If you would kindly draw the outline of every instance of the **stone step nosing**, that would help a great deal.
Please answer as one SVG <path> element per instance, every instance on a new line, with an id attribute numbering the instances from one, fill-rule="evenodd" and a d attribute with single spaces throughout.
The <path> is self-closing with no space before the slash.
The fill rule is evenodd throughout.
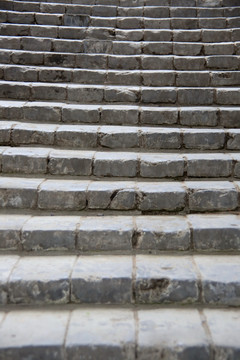
<path id="1" fill-rule="evenodd" d="M 27 251 L 35 252 L 48 251 L 66 251 L 71 252 L 80 250 L 90 255 L 97 251 L 105 252 L 120 251 L 124 252 L 131 251 L 164 251 L 165 255 L 169 251 L 188 251 L 208 253 L 221 252 L 235 252 L 240 250 L 239 236 L 240 230 L 240 219 L 239 214 L 196 214 L 184 216 L 177 216 L 159 215 L 151 216 L 107 215 L 103 217 L 99 216 L 42 216 L 20 215 L 0 215 L 0 229 L 1 239 L 0 251 L 18 251 L 22 254 Z"/>

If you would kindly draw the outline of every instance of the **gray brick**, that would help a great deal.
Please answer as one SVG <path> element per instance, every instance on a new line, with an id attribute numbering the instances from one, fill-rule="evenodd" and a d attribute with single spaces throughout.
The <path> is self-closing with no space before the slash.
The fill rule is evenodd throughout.
<path id="1" fill-rule="evenodd" d="M 21 242 L 23 249 L 27 251 L 56 250 L 64 251 L 65 250 L 75 250 L 75 234 L 77 226 L 80 220 L 79 217 L 53 216 L 52 217 L 46 216 L 42 216 L 40 217 L 33 217 L 25 223 L 22 228 L 21 235 Z"/>
<path id="2" fill-rule="evenodd" d="M 97 128 L 96 126 L 92 126 L 68 125 L 64 125 L 60 127 L 59 127 L 57 131 L 56 132 L 56 145 L 63 147 L 80 148 L 95 148 L 97 145 Z"/>
<path id="3" fill-rule="evenodd" d="M 235 108 L 229 107 L 222 107 L 220 110 L 220 125 L 221 125 L 228 128 L 238 128 L 240 125 L 239 109 L 234 107 Z"/>
<path id="4" fill-rule="evenodd" d="M 8 290 L 6 286 L 6 284 L 14 266 L 15 266 L 19 259 L 19 257 L 14 255 L 10 256 L 7 256 L 1 255 L 0 258 L 0 304 L 6 304 L 8 300 Z"/>
<path id="5" fill-rule="evenodd" d="M 39 304 L 67 303 L 69 301 L 70 287 L 69 277 L 75 260 L 75 256 L 45 257 L 29 257 L 22 257 L 11 274 L 8 287 L 10 303 Z"/>
<path id="6" fill-rule="evenodd" d="M 238 194 L 234 185 L 228 182 L 221 181 L 215 182 L 214 181 L 194 182 L 187 181 L 185 183 L 188 189 L 189 193 L 189 207 L 190 211 L 196 211 L 200 212 L 209 211 L 222 211 L 233 210 L 237 208 L 238 204 Z"/>
<path id="7" fill-rule="evenodd" d="M 132 250 L 132 239 L 134 226 L 132 217 L 126 216 L 105 216 L 103 217 L 82 217 L 81 220 L 80 226 L 77 232 L 77 248 L 81 251 L 98 251 L 121 250 Z"/>
<path id="8" fill-rule="evenodd" d="M 231 305 L 239 306 L 240 301 L 239 298 L 239 287 L 240 287 L 238 274 L 240 269 L 240 263 L 239 259 L 235 256 L 226 256 L 228 255 L 221 256 L 219 255 L 213 259 L 208 256 L 194 256 L 194 259 L 199 269 L 201 275 L 203 287 L 203 301 L 208 304 L 212 304 Z"/>
<path id="9" fill-rule="evenodd" d="M 206 87 L 210 85 L 210 78 L 211 80 L 210 73 L 208 72 L 202 72 L 204 71 L 198 72 L 186 72 L 182 71 L 177 73 L 176 81 L 176 85 L 179 86 L 193 86 Z"/>
<path id="10" fill-rule="evenodd" d="M 131 127 L 111 126 L 102 126 L 99 131 L 99 144 L 103 147 L 115 149 L 118 148 L 130 148 L 139 147 L 139 142 L 138 129 L 135 127 Z"/>
<path id="11" fill-rule="evenodd" d="M 217 112 L 217 108 L 205 107 L 193 107 L 195 108 L 182 107 L 180 110 L 180 124 L 186 126 L 207 126 L 209 127 L 213 126 L 217 126 L 218 119 Z"/>
<path id="12" fill-rule="evenodd" d="M 31 356 L 36 358 L 40 356 L 47 360 L 57 358 L 62 360 L 62 349 L 64 342 L 64 338 L 69 316 L 69 311 L 42 311 L 38 309 L 36 310 L 19 310 L 13 311 L 8 314 L 0 331 L 0 335 L 2 340 L 0 350 L 2 358 L 14 358 L 18 360 L 22 358 Z M 44 329 L 47 322 L 48 328 Z"/>
<path id="13" fill-rule="evenodd" d="M 209 88 L 201 89 L 203 88 L 178 88 L 178 101 L 180 105 L 211 105 L 214 101 L 214 93 L 213 89 Z"/>
<path id="14" fill-rule="evenodd" d="M 170 256 L 138 255 L 136 258 L 136 302 L 139 303 L 178 303 L 196 303 L 198 296 L 197 275 L 190 257 L 184 256 L 179 257 Z"/>
<path id="15" fill-rule="evenodd" d="M 240 133 L 239 129 L 232 129 L 234 130 L 229 130 L 228 134 L 227 147 L 228 150 L 239 150 L 240 148 Z"/>
<path id="16" fill-rule="evenodd" d="M 154 103 L 159 104 L 163 103 L 169 104 L 173 104 L 176 102 L 177 98 L 177 92 L 175 88 L 169 88 L 159 87 L 153 88 L 143 87 L 142 90 L 142 101 L 145 103 Z"/>
<path id="17" fill-rule="evenodd" d="M 225 134 L 223 130 L 218 129 L 214 130 L 206 129 L 189 129 L 183 131 L 183 143 L 185 147 L 185 148 L 190 149 L 209 150 L 213 150 L 220 149 L 224 147 L 225 138 Z"/>
<path id="18" fill-rule="evenodd" d="M 174 154 L 163 154 L 165 155 L 150 153 L 152 154 L 140 154 L 140 175 L 143 177 L 148 177 L 152 178 L 154 177 L 158 178 L 173 177 L 179 177 L 183 176 L 184 170 L 184 161 L 182 157 Z"/>
<path id="19" fill-rule="evenodd" d="M 142 110 L 140 114 L 140 119 L 142 124 L 159 125 L 167 124 L 171 125 L 172 124 L 176 124 L 178 119 L 178 110 L 175 108 L 171 108 L 157 107 L 159 108 L 151 107 L 142 107 Z"/>
<path id="20" fill-rule="evenodd" d="M 50 174 L 57 175 L 62 175 L 83 176 L 90 176 L 92 173 L 92 160 L 95 152 L 88 151 L 60 150 L 54 150 L 50 152 L 48 164 L 48 170 Z"/>
<path id="21" fill-rule="evenodd" d="M 104 98 L 106 102 L 132 102 L 134 103 L 139 101 L 140 95 L 140 91 L 139 87 L 135 87 L 131 86 L 132 87 L 120 86 L 106 86 L 104 90 Z"/>
<path id="22" fill-rule="evenodd" d="M 133 314 L 130 310 L 112 309 L 110 313 L 108 309 L 92 309 L 88 311 L 80 310 L 82 309 L 73 311 L 66 341 L 66 349 L 67 359 L 76 359 L 80 352 L 85 358 L 95 358 L 99 357 L 105 359 L 114 357 L 117 360 L 129 358 L 129 359 L 134 358 L 135 336 L 135 330 Z M 113 333 L 111 330 L 115 327 L 116 318 L 118 325 Z"/>
<path id="23" fill-rule="evenodd" d="M 137 171 L 138 159 L 136 154 L 130 153 L 125 152 L 120 154 L 118 153 L 97 152 L 94 157 L 93 170 L 93 175 L 100 176 L 114 176 L 118 177 L 120 176 L 133 177 L 137 175 Z"/>
<path id="24" fill-rule="evenodd" d="M 176 56 L 175 58 L 174 56 L 174 66 L 176 70 L 204 70 L 205 68 L 205 58 L 203 57 L 193 57 L 187 56 L 189 57 L 185 57 L 179 56 L 181 57 Z"/>
<path id="25" fill-rule="evenodd" d="M 105 124 L 126 125 L 124 124 L 136 125 L 138 122 L 138 114 L 139 112 L 137 107 L 130 106 L 124 105 L 118 105 L 110 106 L 104 105 L 101 109 L 101 122 Z"/>
<path id="26" fill-rule="evenodd" d="M 35 174 L 45 174 L 47 171 L 47 161 L 49 149 L 39 148 L 11 148 L 3 152 L 2 158 L 2 172 L 7 173 L 14 173 Z"/>
<path id="27" fill-rule="evenodd" d="M 238 70 L 239 66 L 239 61 L 238 57 L 234 56 L 226 55 L 220 55 L 218 56 L 212 56 L 206 57 L 206 64 L 207 68 L 218 69 L 225 70 L 223 69 L 234 70 Z"/>
<path id="28" fill-rule="evenodd" d="M 64 104 L 63 108 L 62 109 L 62 121 L 65 123 L 97 123 L 99 122 L 100 114 L 100 109 L 98 105 L 84 105 Z"/>
<path id="29" fill-rule="evenodd" d="M 239 242 L 240 220 L 238 216 L 234 215 L 209 214 L 205 215 L 197 215 L 188 215 L 188 219 L 191 225 L 192 229 L 192 233 L 194 248 L 197 250 L 211 251 L 210 250 L 224 251 L 239 250 Z"/>
<path id="30" fill-rule="evenodd" d="M 190 232 L 189 227 L 187 221 L 182 217 L 178 216 L 161 216 L 163 217 L 155 216 L 136 216 L 136 225 L 137 237 L 135 245 L 135 248 L 141 250 L 147 250 L 151 249 L 156 250 L 188 250 L 190 245 Z"/>
<path id="31" fill-rule="evenodd" d="M 22 209 L 31 208 L 35 208 L 37 203 L 37 189 L 40 184 L 43 181 L 39 179 L 34 179 L 11 177 L 0 177 L 0 208 Z"/>
<path id="32" fill-rule="evenodd" d="M 139 182 L 137 185 L 139 196 L 139 202 L 138 209 L 144 211 L 152 211 L 156 210 L 163 211 L 176 211 L 185 208 L 185 190 L 181 184 L 182 183 L 173 183 L 161 182 L 157 183 L 157 182 L 148 183 Z"/>
<path id="33" fill-rule="evenodd" d="M 229 105 L 240 105 L 240 88 L 219 88 L 217 89 L 216 90 L 216 101 L 218 104 Z"/>
<path id="34" fill-rule="evenodd" d="M 11 215 L 7 214 L 9 215 L 1 215 L 0 218 L 0 249 L 3 250 L 18 250 L 19 248 L 20 243 L 21 239 L 21 235 L 20 232 L 24 224 L 31 217 L 28 215 Z M 0 299 L 1 299 L 1 295 L 0 294 Z M 1 304 L 1 300 L 0 301 Z"/>
<path id="35" fill-rule="evenodd" d="M 126 182 L 118 182 L 103 181 L 101 182 L 93 182 L 89 185 L 87 198 L 88 200 L 88 209 L 101 209 L 124 210 L 131 210 L 136 208 L 136 197 L 135 186 L 134 182 L 124 181 Z"/>
<path id="36" fill-rule="evenodd" d="M 175 84 L 175 72 L 171 71 L 142 71 L 141 73 L 143 85 L 146 86 L 174 86 Z"/>
<path id="37" fill-rule="evenodd" d="M 33 83 L 31 88 L 32 98 L 34 100 L 52 100 L 57 101 L 62 100 L 66 100 L 67 96 L 67 88 L 60 84 L 55 84 L 47 83 L 43 85 L 42 85 L 38 83 Z"/>
<path id="38" fill-rule="evenodd" d="M 226 154 L 212 154 L 186 154 L 187 164 L 187 175 L 190 177 L 228 177 L 232 175 L 232 160 L 230 156 Z"/>
<path id="39" fill-rule="evenodd" d="M 206 359 L 210 356 L 209 351 L 208 339 L 203 327 L 201 318 L 197 310 L 193 309 L 153 309 L 148 311 L 144 309 L 139 311 L 138 315 L 139 321 L 138 350 L 138 354 L 139 360 L 148 360 L 156 358 L 159 358 L 163 353 L 166 359 L 179 359 L 183 358 L 187 360 L 196 359 Z M 151 326 L 146 326 L 146 324 L 151 324 Z"/>
<path id="40" fill-rule="evenodd" d="M 40 124 L 35 124 L 29 123 L 27 124 L 23 123 L 21 124 L 17 124 L 12 131 L 12 141 L 14 145 L 26 144 L 31 145 L 29 144 L 53 145 L 54 141 L 54 133 L 56 129 L 56 125 L 50 124 L 45 124 L 44 127 Z"/>
<path id="41" fill-rule="evenodd" d="M 71 300 L 72 302 L 87 303 L 95 303 L 122 304 L 131 302 L 132 290 L 132 264 L 131 257 L 123 256 L 102 256 L 86 257 L 82 256 L 78 260 L 74 267 L 72 275 L 72 283 Z"/>
<path id="42" fill-rule="evenodd" d="M 161 128 L 143 128 L 141 136 L 143 149 L 144 148 L 149 149 L 177 149 L 181 147 L 181 138 L 179 129 Z"/>
<path id="43" fill-rule="evenodd" d="M 78 85 L 72 84 L 68 86 L 67 91 L 67 97 L 69 101 L 74 101 L 79 103 L 83 103 L 100 102 L 103 100 L 103 87 L 99 85 L 92 86 L 90 85 Z"/>

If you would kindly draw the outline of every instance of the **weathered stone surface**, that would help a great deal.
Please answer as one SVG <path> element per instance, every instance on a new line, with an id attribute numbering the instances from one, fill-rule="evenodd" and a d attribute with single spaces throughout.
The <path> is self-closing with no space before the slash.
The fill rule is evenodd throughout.
<path id="1" fill-rule="evenodd" d="M 132 250 L 133 223 L 133 219 L 131 217 L 123 216 L 109 216 L 107 217 L 89 217 L 81 218 L 80 222 L 80 226 L 77 232 L 77 248 L 82 251 L 92 251 L 90 250 L 99 251 L 122 250 Z"/>
<path id="2" fill-rule="evenodd" d="M 15 266 L 19 259 L 19 257 L 14 255 L 10 256 L 7 256 L 1 255 L 0 258 L 0 304 L 6 304 L 8 301 L 8 290 L 7 285 L 8 279 L 12 271 L 14 266 Z"/>
<path id="3" fill-rule="evenodd" d="M 27 221 L 31 217 L 28 215 L 1 215 L 0 218 L 0 249 L 3 250 L 17 250 L 19 247 L 21 240 L 21 230 L 23 226 Z"/>
<path id="4" fill-rule="evenodd" d="M 230 256 L 226 255 L 222 256 L 219 255 L 214 257 L 214 259 L 206 255 L 200 256 L 193 256 L 201 275 L 203 292 L 202 294 L 204 302 L 210 304 L 218 304 L 231 306 L 239 306 L 240 302 L 239 295 L 240 287 L 239 276 L 238 276 L 240 269 L 240 261 L 239 257 L 235 256 Z"/>
<path id="5" fill-rule="evenodd" d="M 138 358 L 141 360 L 158 360 L 160 357 L 165 360 L 170 359 L 184 359 L 189 360 L 193 359 L 201 360 L 209 358 L 209 352 L 208 339 L 205 332 L 198 312 L 194 309 L 170 309 L 172 310 L 164 309 L 152 310 L 140 310 L 138 314 L 139 322 L 138 349 Z"/>
<path id="6" fill-rule="evenodd" d="M 240 239 L 239 235 L 240 229 L 240 221 L 239 216 L 233 215 L 208 214 L 206 215 L 197 215 L 188 215 L 188 219 L 191 225 L 192 229 L 192 235 L 194 248 L 198 250 L 225 250 L 229 251 L 234 250 L 238 250 L 240 247 Z"/>
<path id="7" fill-rule="evenodd" d="M 169 216 L 165 216 L 160 218 L 156 216 L 149 216 L 145 217 L 136 217 L 137 238 L 135 240 L 134 246 L 136 249 L 147 250 L 188 250 L 190 245 L 190 231 L 186 219 L 179 217 Z"/>
<path id="8" fill-rule="evenodd" d="M 64 342 L 64 338 L 69 316 L 69 311 L 55 311 L 29 310 L 23 311 L 19 310 L 8 313 L 0 329 L 0 336 L 1 340 L 0 347 L 0 359 L 22 359 L 30 356 L 36 360 L 39 356 L 47 360 L 54 359 L 63 359 L 62 350 Z M 48 325 L 46 329 L 46 324 Z"/>
<path id="9" fill-rule="evenodd" d="M 21 258 L 10 275 L 8 287 L 10 303 L 22 303 L 29 304 L 33 303 L 38 304 L 65 303 L 69 303 L 70 285 L 70 281 L 69 279 L 72 268 L 76 258 L 73 256 L 66 257 L 60 256 L 58 257 L 25 257 Z"/>
<path id="10" fill-rule="evenodd" d="M 135 286 L 136 296 L 136 301 L 139 303 L 196 303 L 198 296 L 197 275 L 193 264 L 190 257 L 159 256 L 149 255 L 138 255 L 136 259 L 136 282 Z"/>
<path id="11" fill-rule="evenodd" d="M 121 360 L 134 358 L 135 344 L 135 327 L 133 314 L 130 310 L 112 309 L 110 313 L 108 309 L 91 309 L 90 311 L 82 310 L 77 310 L 73 311 L 70 322 L 66 343 L 66 347 L 67 359 L 77 359 L 80 352 L 83 356 L 95 359 L 100 358 Z"/>
<path id="12" fill-rule="evenodd" d="M 73 302 L 88 303 L 99 303 L 118 304 L 122 304 L 131 302 L 132 292 L 132 262 L 131 257 L 122 256 L 114 257 L 103 256 L 85 257 L 81 256 L 74 267 L 72 275 L 72 284 L 71 299 Z"/>

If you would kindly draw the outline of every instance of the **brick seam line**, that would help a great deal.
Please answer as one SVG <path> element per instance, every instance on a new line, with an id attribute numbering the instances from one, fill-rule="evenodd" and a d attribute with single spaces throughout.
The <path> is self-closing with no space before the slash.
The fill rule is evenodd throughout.
<path id="1" fill-rule="evenodd" d="M 215 348 L 211 333 L 209 328 L 206 316 L 203 309 L 198 309 L 199 314 L 203 328 L 205 332 L 209 344 L 210 352 L 210 356 L 209 360 L 214 360 L 215 358 Z"/>
<path id="2" fill-rule="evenodd" d="M 28 217 L 23 223 L 19 230 L 19 237 L 20 241 L 18 245 L 17 243 L 17 248 L 22 252 L 24 250 L 23 243 L 23 228 L 33 217 L 34 219 L 34 215 L 29 215 Z"/>
<path id="3" fill-rule="evenodd" d="M 68 316 L 68 318 L 65 331 L 64 336 L 64 338 L 62 346 L 61 345 L 63 355 L 63 359 L 65 360 L 67 359 L 66 346 L 66 342 L 68 334 L 70 323 L 72 316 L 73 310 L 70 310 Z"/>
<path id="4" fill-rule="evenodd" d="M 203 304 L 203 296 L 202 279 L 201 274 L 199 269 L 195 261 L 194 256 L 193 254 L 191 257 L 191 260 L 196 273 L 197 277 L 197 284 L 199 293 L 198 296 L 198 302 L 202 304 Z"/>

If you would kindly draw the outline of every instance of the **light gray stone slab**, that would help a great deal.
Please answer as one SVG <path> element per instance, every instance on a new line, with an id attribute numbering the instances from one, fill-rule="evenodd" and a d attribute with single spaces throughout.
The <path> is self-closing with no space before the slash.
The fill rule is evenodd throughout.
<path id="1" fill-rule="evenodd" d="M 176 216 L 136 216 L 136 223 L 137 239 L 134 244 L 137 249 L 148 250 L 188 250 L 190 245 L 190 231 L 188 223 L 184 217 Z"/>
<path id="2" fill-rule="evenodd" d="M 224 251 L 239 250 L 240 246 L 240 220 L 239 216 L 235 215 L 209 214 L 203 215 L 188 215 L 188 219 L 191 225 L 192 229 L 192 233 L 194 248 L 198 250 L 215 250 Z"/>
<path id="3" fill-rule="evenodd" d="M 190 360 L 194 359 L 199 360 L 205 360 L 209 359 L 209 349 L 207 337 L 201 322 L 201 319 L 197 310 L 193 309 L 157 309 L 152 310 L 140 310 L 138 313 L 139 323 L 138 346 L 137 350 L 139 360 L 156 360 L 161 359 L 166 360 L 173 359 L 179 360 L 181 359 Z"/>
<path id="4" fill-rule="evenodd" d="M 92 148 L 96 148 L 97 144 L 97 133 L 98 127 L 93 125 L 61 125 L 56 132 L 56 145 L 63 147 L 67 147 L 72 149 L 79 148 L 86 148 L 84 149 Z"/>
<path id="5" fill-rule="evenodd" d="M 38 206 L 40 209 L 69 210 L 83 210 L 86 206 L 86 191 L 90 181 L 59 180 L 46 180 L 40 187 L 38 195 Z"/>
<path id="6" fill-rule="evenodd" d="M 188 154 L 184 157 L 187 159 L 187 175 L 190 177 L 227 177 L 232 175 L 232 160 L 230 155 L 226 154 L 218 154 L 214 153 L 210 154 L 203 153 L 205 154 Z"/>
<path id="7" fill-rule="evenodd" d="M 154 177 L 158 178 L 173 177 L 179 177 L 183 176 L 184 170 L 184 160 L 181 156 L 174 154 L 165 154 L 152 153 L 148 154 L 140 154 L 140 175 L 143 177 Z"/>
<path id="8" fill-rule="evenodd" d="M 201 275 L 202 283 L 202 291 L 203 301 L 208 304 L 215 304 L 231 306 L 239 306 L 240 302 L 240 282 L 239 278 L 240 268 L 240 260 L 238 256 L 222 255 L 214 256 L 214 258 L 206 255 L 197 255 L 193 257 L 199 269 Z"/>
<path id="9" fill-rule="evenodd" d="M 26 310 L 17 310 L 8 313 L 0 330 L 0 359 L 4 360 L 29 358 L 36 359 L 41 357 L 47 360 L 58 359 L 64 360 L 62 350 L 69 315 L 69 311 L 58 311 Z"/>
<path id="10" fill-rule="evenodd" d="M 10 148 L 5 151 L 2 156 L 2 172 L 7 173 L 15 173 L 36 174 L 43 174 L 47 172 L 47 160 L 50 149 L 40 148 L 31 148 L 29 147 L 25 148 Z"/>
<path id="11" fill-rule="evenodd" d="M 52 150 L 49 155 L 48 170 L 50 174 L 59 175 L 88 176 L 92 174 L 92 163 L 95 152 L 93 151 L 86 151 L 64 150 Z"/>
<path id="12" fill-rule="evenodd" d="M 111 312 L 107 309 L 93 309 L 89 310 L 77 310 L 73 311 L 69 326 L 66 342 L 66 347 L 67 359 L 75 360 L 79 358 L 79 355 L 96 360 L 100 358 L 105 359 L 114 359 L 119 360 L 132 359 L 134 358 L 135 344 L 135 328 L 133 314 L 130 310 L 111 309 Z"/>
<path id="13" fill-rule="evenodd" d="M 82 251 L 98 251 L 121 250 L 132 250 L 132 239 L 134 226 L 133 225 L 133 218 L 128 216 L 105 216 L 103 217 L 82 217 L 81 219 L 80 226 L 77 232 L 77 248 Z"/>
<path id="14" fill-rule="evenodd" d="M 93 168 L 93 175 L 100 176 L 115 176 L 117 177 L 122 176 L 133 177 L 137 175 L 138 155 L 130 152 L 124 152 L 118 153 L 110 152 L 112 153 L 106 152 L 96 152 L 94 157 Z"/>
<path id="15" fill-rule="evenodd" d="M 157 128 L 143 127 L 141 133 L 142 146 L 143 148 L 152 149 L 179 149 L 181 146 L 181 137 L 180 130 L 176 128 L 173 129 L 169 128 Z"/>
<path id="16" fill-rule="evenodd" d="M 76 257 L 74 256 L 42 256 L 34 257 L 30 256 L 28 257 L 22 257 L 13 271 L 9 279 L 8 287 L 10 303 L 35 304 L 54 304 L 68 303 L 70 294 L 70 276 Z"/>
<path id="17" fill-rule="evenodd" d="M 20 178 L 14 177 L 0 177 L 0 207 L 3 208 L 32 208 L 36 207 L 37 201 L 37 189 L 43 180 L 41 179 Z"/>
<path id="18" fill-rule="evenodd" d="M 0 249 L 3 250 L 15 250 L 17 249 L 19 245 L 21 240 L 20 236 L 20 232 L 24 224 L 31 216 L 27 215 L 1 215 L 0 218 Z"/>
<path id="19" fill-rule="evenodd" d="M 14 145 L 20 145 L 20 144 L 24 145 L 24 144 L 28 145 L 32 144 L 37 145 L 35 144 L 44 145 L 53 145 L 54 141 L 54 134 L 57 128 L 57 126 L 52 124 L 44 124 L 44 128 L 41 124 L 25 123 L 20 123 L 22 124 L 17 124 L 12 131 L 12 140 Z"/>
<path id="20" fill-rule="evenodd" d="M 185 184 L 188 189 L 189 195 L 189 207 L 190 211 L 198 211 L 202 212 L 207 211 L 222 211 L 233 210 L 237 208 L 238 204 L 238 193 L 236 189 L 232 183 L 225 181 L 220 181 L 216 182 L 212 181 L 202 181 L 200 182 L 186 181 Z"/>
<path id="21" fill-rule="evenodd" d="M 160 210 L 163 211 L 174 211 L 182 209 L 185 207 L 186 192 L 184 188 L 181 183 L 162 182 L 156 183 L 158 182 L 138 182 L 137 185 L 137 190 L 139 193 L 139 204 L 138 206 L 139 210 L 146 211 Z"/>
<path id="22" fill-rule="evenodd" d="M 10 275 L 14 267 L 18 261 L 19 257 L 15 255 L 1 255 L 0 258 L 0 304 L 6 304 L 8 301 L 8 292 L 7 283 Z"/>
<path id="23" fill-rule="evenodd" d="M 24 250 L 28 251 L 53 250 L 75 250 L 75 242 L 77 225 L 80 221 L 79 217 L 73 216 L 74 217 L 64 216 L 42 216 L 40 217 L 32 217 L 29 221 L 25 222 L 21 232 L 21 242 Z"/>
<path id="24" fill-rule="evenodd" d="M 98 255 L 94 256 L 81 256 L 74 267 L 72 275 L 72 280 L 71 301 L 79 303 L 98 303 L 119 304 L 130 303 L 132 298 L 132 258 L 128 256 L 101 256 Z"/>
<path id="25" fill-rule="evenodd" d="M 215 356 L 216 360 L 219 360 L 225 358 L 232 359 L 234 360 L 239 358 L 240 354 L 239 338 L 240 324 L 240 314 L 239 310 L 227 309 L 220 310 L 216 309 L 204 309 L 204 312 L 213 342 L 215 350 Z M 228 336 L 225 335 L 228 334 Z"/>
<path id="26" fill-rule="evenodd" d="M 136 303 L 146 303 L 150 304 L 157 303 L 196 303 L 198 296 L 197 275 L 190 256 L 166 256 L 144 255 L 137 255 L 136 260 L 136 280 L 135 284 L 136 298 Z"/>
<path id="27" fill-rule="evenodd" d="M 96 181 L 98 182 L 93 182 L 89 185 L 88 190 L 87 198 L 88 202 L 88 209 L 102 209 L 125 210 L 131 210 L 136 208 L 136 198 L 135 183 L 127 181 L 123 182 L 115 181 L 117 182 L 103 181 Z"/>
<path id="28" fill-rule="evenodd" d="M 138 147 L 139 145 L 139 141 L 138 128 L 129 126 L 128 127 L 114 126 L 102 126 L 99 130 L 99 142 L 102 147 L 110 148 L 114 149 L 115 148 L 131 148 Z"/>

